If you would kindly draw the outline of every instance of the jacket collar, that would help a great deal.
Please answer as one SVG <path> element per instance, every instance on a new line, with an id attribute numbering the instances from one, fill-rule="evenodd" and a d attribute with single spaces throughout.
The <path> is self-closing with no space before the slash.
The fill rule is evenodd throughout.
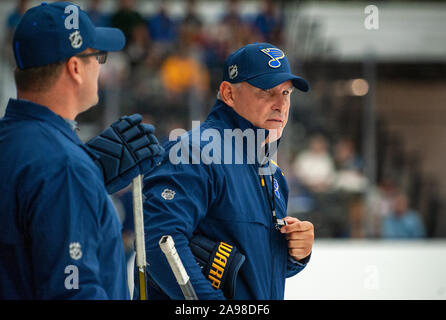
<path id="1" fill-rule="evenodd" d="M 211 118 L 216 118 L 222 120 L 230 129 L 234 129 L 238 128 L 243 131 L 247 129 L 251 129 L 255 130 L 262 129 L 254 125 L 249 121 L 241 116 L 230 107 L 221 100 L 217 100 L 211 110 L 208 118 L 213 119 Z M 266 137 L 268 134 L 268 130 L 265 129 L 266 133 Z"/>
<path id="2" fill-rule="evenodd" d="M 276 142 L 276 146 L 274 148 L 270 148 L 270 145 L 265 145 L 266 151 L 259 152 L 259 148 L 263 148 L 262 147 L 263 142 L 269 135 L 269 130 L 258 127 L 254 125 L 248 120 L 241 116 L 230 107 L 221 100 L 217 100 L 213 107 L 212 107 L 207 119 L 207 121 L 220 120 L 227 126 L 227 129 L 240 129 L 242 132 L 249 129 L 253 130 L 255 134 L 255 157 L 254 162 L 262 166 L 268 166 L 270 158 L 275 154 L 270 155 L 268 150 L 272 150 L 276 154 L 280 140 L 279 138 Z M 258 134 L 259 130 L 264 130 L 264 140 L 262 134 Z M 265 155 L 259 160 L 259 155 Z M 261 137 L 263 141 L 260 141 L 259 138 Z M 245 156 L 249 157 L 252 155 L 247 155 Z"/>

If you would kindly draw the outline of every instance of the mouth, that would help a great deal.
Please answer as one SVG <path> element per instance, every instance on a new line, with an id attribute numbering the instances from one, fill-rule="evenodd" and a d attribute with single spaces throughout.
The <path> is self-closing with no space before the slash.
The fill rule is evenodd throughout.
<path id="1" fill-rule="evenodd" d="M 276 123 L 281 123 L 279 124 L 283 123 L 283 120 L 279 118 L 271 118 L 273 119 L 269 119 L 266 121 Z"/>

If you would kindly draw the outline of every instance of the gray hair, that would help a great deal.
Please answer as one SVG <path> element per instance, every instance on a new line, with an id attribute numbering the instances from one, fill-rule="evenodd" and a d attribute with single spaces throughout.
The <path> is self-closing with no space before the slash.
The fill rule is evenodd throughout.
<path id="1" fill-rule="evenodd" d="M 218 90 L 216 98 L 217 98 L 217 100 L 223 101 L 222 97 L 221 96 L 220 91 Z M 231 83 L 232 86 L 236 88 L 239 88 L 241 84 L 241 82 L 237 83 Z"/>

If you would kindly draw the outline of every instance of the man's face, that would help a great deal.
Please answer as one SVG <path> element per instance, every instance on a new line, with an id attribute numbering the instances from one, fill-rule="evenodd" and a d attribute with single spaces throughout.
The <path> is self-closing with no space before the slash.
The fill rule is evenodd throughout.
<path id="1" fill-rule="evenodd" d="M 98 95 L 98 81 L 99 75 L 100 65 L 96 57 L 93 56 L 82 59 L 84 70 L 83 76 L 84 76 L 81 95 L 82 99 L 82 107 L 84 111 L 97 104 L 99 100 Z M 87 53 L 92 53 L 97 50 L 88 49 Z"/>
<path id="2" fill-rule="evenodd" d="M 248 120 L 254 125 L 261 128 L 270 130 L 269 141 L 271 142 L 281 137 L 283 130 L 287 124 L 290 105 L 290 95 L 293 90 L 292 82 L 289 80 L 278 85 L 270 89 L 264 90 L 253 86 L 246 82 L 240 83 L 235 89 L 235 93 L 233 109 L 241 116 Z"/>

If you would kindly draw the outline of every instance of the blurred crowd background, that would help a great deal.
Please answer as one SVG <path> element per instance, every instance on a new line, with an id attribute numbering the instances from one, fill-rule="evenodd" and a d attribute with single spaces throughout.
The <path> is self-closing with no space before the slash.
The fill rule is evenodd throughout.
<path id="1" fill-rule="evenodd" d="M 190 129 L 192 121 L 203 120 L 214 103 L 222 75 L 223 62 L 228 54 L 246 44 L 256 42 L 269 42 L 282 48 L 287 55 L 294 73 L 308 79 L 312 88 L 309 94 L 293 92 L 289 121 L 279 151 L 279 165 L 285 173 L 290 187 L 289 215 L 314 222 L 316 238 L 406 239 L 446 237 L 446 215 L 444 211 L 446 190 L 446 109 L 446 1 L 377 1 L 373 3 L 379 11 L 379 28 L 368 30 L 364 23 L 368 15 L 364 9 L 371 3 L 355 1 L 247 1 L 225 0 L 153 1 L 135 0 L 77 1 L 97 26 L 111 26 L 121 28 L 128 39 L 123 53 L 111 54 L 102 69 L 100 79 L 100 104 L 76 118 L 80 126 L 79 136 L 86 141 L 124 114 L 141 113 L 145 121 L 155 125 L 159 139 L 166 142 L 170 131 L 176 128 Z M 10 43 L 14 29 L 26 8 L 39 3 L 35 1 L 6 1 L 0 3 L 3 33 L 0 88 L 1 116 L 8 98 L 16 96 L 12 75 L 14 64 Z M 124 237 L 128 249 L 132 247 L 131 195 L 127 189 L 113 196 L 124 225 Z"/>

